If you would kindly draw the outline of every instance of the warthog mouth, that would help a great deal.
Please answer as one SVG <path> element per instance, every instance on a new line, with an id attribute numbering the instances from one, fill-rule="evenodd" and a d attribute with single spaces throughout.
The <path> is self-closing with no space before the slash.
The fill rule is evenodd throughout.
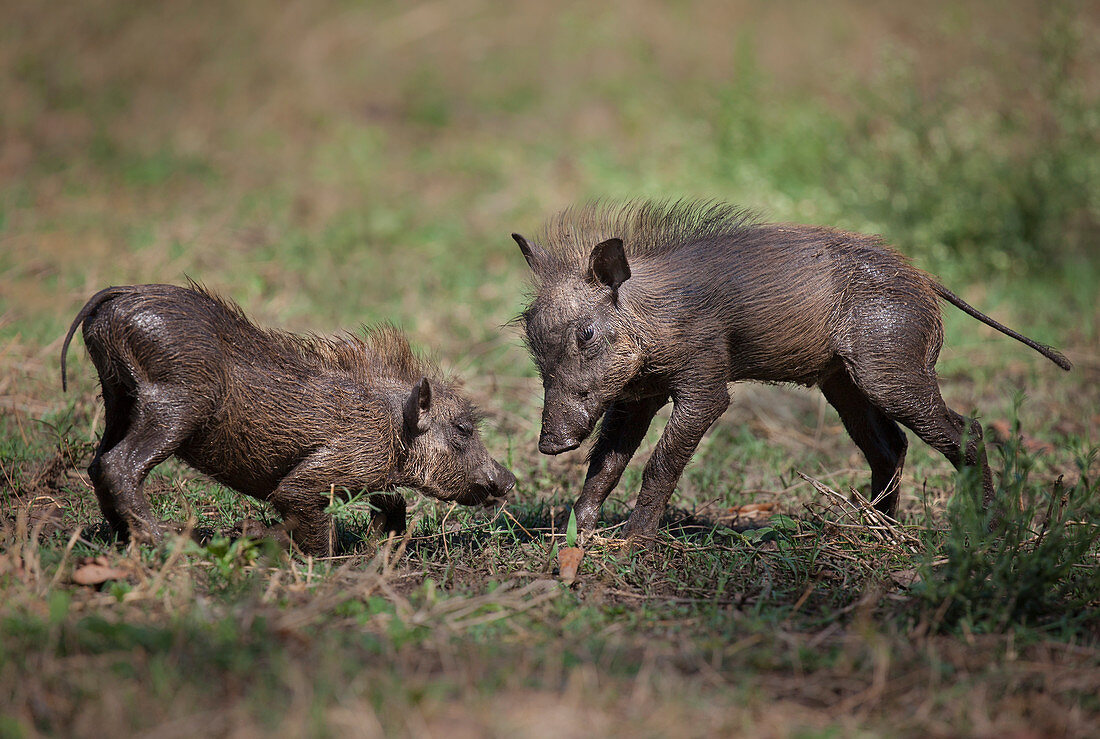
<path id="1" fill-rule="evenodd" d="M 504 504 L 507 500 L 505 495 L 489 495 L 482 500 L 478 505 L 484 508 L 496 508 L 496 507 Z"/>
<path id="2" fill-rule="evenodd" d="M 516 480 L 514 476 L 504 468 L 500 468 L 501 476 L 497 478 L 489 485 L 477 484 L 472 487 L 470 501 L 463 504 L 470 505 L 480 505 L 486 507 L 492 507 L 504 502 L 508 494 L 515 486 Z"/>
<path id="3" fill-rule="evenodd" d="M 487 508 L 491 508 L 501 504 L 506 501 L 508 491 L 492 491 L 484 488 L 476 490 L 476 500 L 466 505 L 479 506 Z"/>

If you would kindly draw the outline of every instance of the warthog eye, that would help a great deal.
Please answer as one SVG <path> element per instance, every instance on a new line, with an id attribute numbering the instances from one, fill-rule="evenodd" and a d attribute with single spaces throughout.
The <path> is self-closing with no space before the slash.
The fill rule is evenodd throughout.
<path id="1" fill-rule="evenodd" d="M 595 332 L 595 325 L 589 325 L 583 328 L 577 330 L 578 343 L 582 345 L 586 344 L 593 339 Z"/>
<path id="2" fill-rule="evenodd" d="M 461 437 L 468 438 L 472 436 L 475 427 L 470 423 L 465 421 L 459 421 L 454 424 L 455 429 Z"/>

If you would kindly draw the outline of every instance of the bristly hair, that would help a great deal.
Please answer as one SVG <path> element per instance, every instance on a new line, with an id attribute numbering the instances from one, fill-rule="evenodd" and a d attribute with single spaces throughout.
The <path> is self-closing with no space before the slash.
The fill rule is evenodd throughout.
<path id="1" fill-rule="evenodd" d="M 639 200 L 617 203 L 598 201 L 569 208 L 550 218 L 538 235 L 538 243 L 554 261 L 567 268 L 587 263 L 592 247 L 605 239 L 622 238 L 627 256 L 643 258 L 671 253 L 682 247 L 704 241 L 734 238 L 747 233 L 758 223 L 758 217 L 752 211 L 717 201 L 682 200 L 647 201 Z"/>
<path id="2" fill-rule="evenodd" d="M 330 343 L 344 346 L 351 345 L 358 351 L 366 353 L 371 359 L 380 374 L 409 383 L 414 383 L 424 376 L 437 381 L 443 379 L 438 368 L 425 357 L 413 351 L 406 335 L 390 323 L 384 323 L 378 325 L 361 327 L 362 340 L 359 336 L 350 333 L 330 339 Z"/>
<path id="3" fill-rule="evenodd" d="M 330 336 L 321 336 L 313 334 L 296 334 L 274 329 L 264 330 L 272 340 L 297 355 L 304 363 L 316 363 L 321 369 L 335 369 L 365 379 L 384 378 L 410 384 L 425 376 L 436 381 L 441 379 L 439 370 L 430 362 L 413 351 L 406 336 L 391 324 L 361 327 L 361 335 L 345 332 Z"/>
<path id="4" fill-rule="evenodd" d="M 275 330 L 267 330 L 272 339 L 297 352 L 300 358 L 305 362 L 317 361 L 321 367 L 339 370 L 365 379 L 384 378 L 410 384 L 425 376 L 434 380 L 441 380 L 439 370 L 426 359 L 413 352 L 406 336 L 391 324 L 361 327 L 361 335 L 345 332 L 330 337 L 310 334 L 296 334 Z"/>
<path id="5" fill-rule="evenodd" d="M 298 334 L 278 329 L 264 328 L 253 323 L 238 304 L 213 292 L 204 286 L 188 278 L 189 288 L 216 302 L 236 319 L 260 331 L 279 349 L 320 370 L 337 370 L 362 379 L 385 378 L 411 384 L 424 377 L 435 380 L 443 379 L 439 370 L 431 361 L 413 351 L 406 335 L 392 324 L 384 323 L 373 326 L 362 326 L 359 333 L 344 332 L 331 336 L 312 334 Z"/>

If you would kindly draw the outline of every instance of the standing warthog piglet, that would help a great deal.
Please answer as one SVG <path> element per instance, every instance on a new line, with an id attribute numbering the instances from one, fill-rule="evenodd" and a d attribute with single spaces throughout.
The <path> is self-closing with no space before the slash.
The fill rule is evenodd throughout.
<path id="1" fill-rule="evenodd" d="M 95 294 L 78 313 L 64 341 L 61 358 L 62 381 L 65 386 L 65 358 L 71 338 L 81 324 L 86 345 L 99 374 L 106 411 L 105 431 L 88 470 L 102 511 L 113 529 L 138 541 L 158 543 L 164 534 L 139 487 L 152 468 L 172 455 L 234 490 L 271 503 L 302 552 L 320 556 L 333 552 L 333 520 L 325 510 L 332 496 L 410 487 L 439 499 L 474 506 L 506 495 L 516 478 L 490 456 L 477 432 L 478 413 L 451 383 L 436 378 L 436 370 L 414 355 L 404 335 L 389 326 L 370 329 L 363 338 L 347 335 L 331 338 L 298 335 L 256 327 L 238 307 L 193 284 L 188 288 L 166 285 L 114 286 Z M 389 493 L 371 497 L 377 508 L 371 527 L 402 532 L 405 526 L 405 501 L 398 493 Z"/>
<path id="2" fill-rule="evenodd" d="M 751 380 L 818 385 L 872 468 L 871 494 L 879 510 L 894 516 L 907 442 L 899 422 L 958 466 L 980 466 L 987 505 L 993 497 L 992 478 L 981 446 L 982 426 L 950 409 L 942 400 L 934 367 L 944 337 L 937 298 L 944 299 L 975 318 L 1032 347 L 1067 371 L 1072 366 L 1059 352 L 1016 333 L 973 308 L 877 238 L 821 227 L 755 223 L 745 212 L 721 203 L 638 203 L 595 205 L 566 211 L 550 221 L 537 243 L 512 234 L 533 272 L 535 295 L 520 319 L 545 390 L 539 451 L 553 455 L 577 448 L 603 418 L 582 492 L 574 507 L 580 528 L 593 529 L 602 505 L 643 438 L 657 410 L 673 400 L 671 417 L 645 468 L 636 505 L 625 528 L 628 535 L 653 535 L 680 475 L 705 432 L 729 405 L 728 382 Z"/>

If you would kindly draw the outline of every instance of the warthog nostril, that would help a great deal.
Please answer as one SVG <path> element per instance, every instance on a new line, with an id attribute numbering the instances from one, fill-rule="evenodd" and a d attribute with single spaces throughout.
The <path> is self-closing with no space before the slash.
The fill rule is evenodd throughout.
<path id="1" fill-rule="evenodd" d="M 575 449 L 580 445 L 580 441 L 572 437 L 568 437 L 560 441 L 556 441 L 544 438 L 539 441 L 539 451 L 544 454 L 557 454 Z"/>
<path id="2" fill-rule="evenodd" d="M 497 480 L 497 487 L 500 496 L 506 495 L 515 487 L 516 479 L 514 475 L 506 470 L 504 470 L 502 475 Z"/>

